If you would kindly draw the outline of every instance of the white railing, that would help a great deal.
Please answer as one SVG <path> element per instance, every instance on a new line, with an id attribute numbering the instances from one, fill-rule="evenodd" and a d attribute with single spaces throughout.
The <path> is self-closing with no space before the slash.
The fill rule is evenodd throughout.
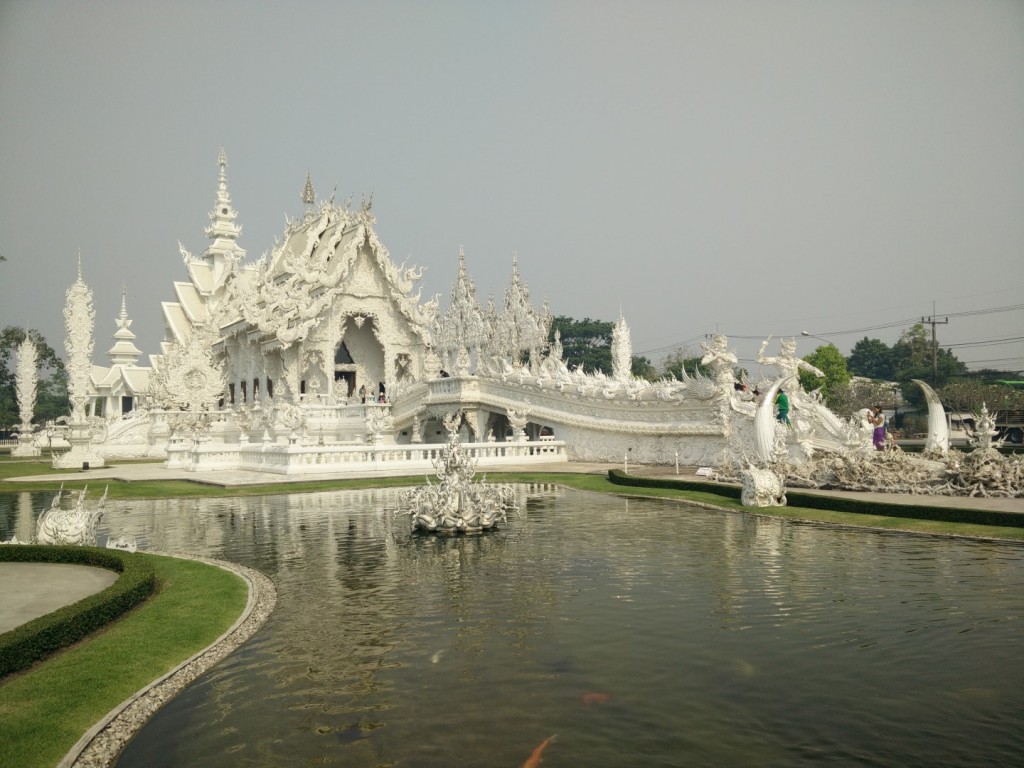
<path id="1" fill-rule="evenodd" d="M 166 467 L 191 471 L 241 470 L 288 474 L 359 474 L 385 471 L 390 472 L 404 471 L 415 472 L 432 470 L 436 459 L 440 458 L 444 445 L 439 443 L 407 445 L 291 445 L 271 443 L 259 444 L 227 444 L 212 442 L 183 443 L 169 445 Z M 498 442 L 461 444 L 462 451 L 474 459 L 479 469 L 567 462 L 568 458 L 564 441 L 547 441 L 541 442 Z"/>

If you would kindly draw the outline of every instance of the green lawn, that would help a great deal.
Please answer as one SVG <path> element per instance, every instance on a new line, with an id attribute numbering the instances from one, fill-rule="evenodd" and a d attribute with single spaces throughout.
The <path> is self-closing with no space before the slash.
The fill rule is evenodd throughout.
<path id="1" fill-rule="evenodd" d="M 25 671 L 0 681 L 0 766 L 15 768 L 42 768 L 55 765 L 89 728 L 118 704 L 189 657 L 211 644 L 238 619 L 247 602 L 246 584 L 238 575 L 204 563 L 146 554 L 153 562 L 159 586 L 155 595 L 121 619 L 82 642 Z"/>

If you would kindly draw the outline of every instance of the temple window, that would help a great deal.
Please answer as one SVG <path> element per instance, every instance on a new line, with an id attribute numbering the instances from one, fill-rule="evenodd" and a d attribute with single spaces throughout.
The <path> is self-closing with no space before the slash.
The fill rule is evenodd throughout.
<path id="1" fill-rule="evenodd" d="M 246 403 L 248 399 L 247 394 L 247 381 L 242 381 L 240 385 L 241 391 L 241 399 L 242 403 Z"/>
<path id="2" fill-rule="evenodd" d="M 273 398 L 273 382 L 270 378 L 266 378 L 266 389 L 268 398 Z"/>
<path id="3" fill-rule="evenodd" d="M 338 347 L 336 351 L 334 361 L 336 365 L 343 364 L 347 365 L 349 364 L 353 364 L 354 362 L 343 341 Z"/>
<path id="4" fill-rule="evenodd" d="M 230 404 L 234 405 L 236 401 L 235 396 L 235 383 L 229 383 L 229 398 Z"/>

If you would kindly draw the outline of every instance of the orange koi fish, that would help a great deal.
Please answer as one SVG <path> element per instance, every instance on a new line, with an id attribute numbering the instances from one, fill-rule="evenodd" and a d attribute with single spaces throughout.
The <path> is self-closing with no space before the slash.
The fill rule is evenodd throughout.
<path id="1" fill-rule="evenodd" d="M 531 754 L 529 758 L 523 764 L 522 768 L 537 768 L 540 764 L 542 760 L 542 756 L 544 751 L 548 745 L 556 740 L 558 734 L 555 734 L 546 739 L 537 746 Z"/>
<path id="2" fill-rule="evenodd" d="M 581 698 L 582 703 L 584 706 L 588 706 L 605 703 L 611 699 L 610 695 L 598 692 L 589 692 L 583 694 Z"/>

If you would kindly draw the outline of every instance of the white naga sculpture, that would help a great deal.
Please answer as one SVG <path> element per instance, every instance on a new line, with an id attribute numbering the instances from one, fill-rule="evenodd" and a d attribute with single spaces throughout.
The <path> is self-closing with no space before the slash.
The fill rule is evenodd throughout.
<path id="1" fill-rule="evenodd" d="M 102 516 L 107 494 L 107 489 L 94 508 L 87 508 L 86 503 L 87 487 L 79 492 L 74 507 L 70 509 L 62 509 L 63 485 L 48 509 L 43 511 L 38 519 L 35 543 L 47 545 L 63 545 L 96 546 L 96 526 Z"/>
<path id="2" fill-rule="evenodd" d="M 32 421 L 36 401 L 38 377 L 38 350 L 36 344 L 27 336 L 17 348 L 17 359 L 15 375 L 16 396 L 19 408 L 20 424 L 18 431 L 18 443 L 12 450 L 13 456 L 39 456 L 41 451 L 34 441 Z"/>

